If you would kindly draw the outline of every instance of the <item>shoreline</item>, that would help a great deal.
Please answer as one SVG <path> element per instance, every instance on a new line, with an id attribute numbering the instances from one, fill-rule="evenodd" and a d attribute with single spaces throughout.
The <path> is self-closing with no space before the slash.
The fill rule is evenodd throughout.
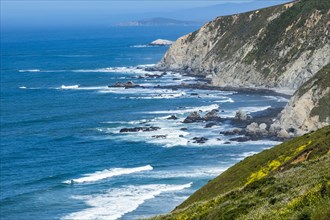
<path id="1" fill-rule="evenodd" d="M 155 71 L 170 72 L 176 72 L 182 75 L 182 76 L 193 77 L 200 80 L 200 83 L 196 83 L 194 89 L 199 89 L 223 91 L 232 91 L 249 93 L 251 94 L 260 92 L 264 93 L 265 92 L 270 95 L 274 94 L 275 95 L 279 95 L 286 98 L 292 97 L 294 93 L 296 90 L 285 87 L 274 87 L 270 88 L 260 87 L 248 87 L 226 86 L 220 86 L 212 85 L 211 83 L 211 79 L 208 79 L 205 75 L 197 74 L 199 73 L 193 74 L 191 71 L 190 73 L 181 69 L 169 69 L 163 68 L 156 66 L 159 64 L 155 64 L 155 66 L 153 67 L 148 67 L 144 69 L 147 71 L 151 71 L 151 72 Z M 178 86 L 173 86 L 171 87 L 184 88 L 191 88 L 191 85 L 187 84 L 188 85 L 182 85 L 182 84 Z M 159 86 L 161 87 L 156 87 L 159 88 L 169 88 L 172 86 Z"/>
<path id="2" fill-rule="evenodd" d="M 160 85 L 152 87 L 153 88 L 172 89 L 176 90 L 177 89 L 190 89 L 203 90 L 224 91 L 231 91 L 240 93 L 251 94 L 260 94 L 262 93 L 266 95 L 280 96 L 286 98 L 291 98 L 294 92 L 293 90 L 277 88 L 271 89 L 273 88 L 266 88 L 246 87 L 242 87 L 222 86 L 215 86 L 208 84 L 197 83 L 195 84 L 186 84 L 182 83 L 184 84 L 176 85 L 160 86 Z"/>

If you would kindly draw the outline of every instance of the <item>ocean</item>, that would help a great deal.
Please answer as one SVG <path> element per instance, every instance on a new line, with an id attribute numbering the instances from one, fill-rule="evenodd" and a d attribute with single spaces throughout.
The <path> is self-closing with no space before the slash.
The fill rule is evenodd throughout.
<path id="1" fill-rule="evenodd" d="M 210 128 L 205 128 L 206 122 L 187 124 L 181 123 L 190 112 L 199 111 L 203 114 L 213 109 L 219 109 L 221 117 L 233 117 L 238 108 L 255 115 L 270 107 L 283 107 L 287 101 L 284 97 L 228 91 L 215 91 L 188 89 L 170 89 L 161 86 L 195 83 L 202 79 L 173 72 L 168 72 L 161 77 L 156 76 L 163 73 L 150 71 L 150 67 L 160 61 L 168 47 L 147 46 L 149 42 L 159 38 L 173 40 L 198 28 L 196 27 L 112 27 L 107 29 L 97 30 L 74 30 L 42 31 L 32 30 L 3 32 L 1 38 L 1 195 L 1 219 L 15 220 L 24 219 L 138 219 L 171 211 L 191 194 L 232 165 L 249 156 L 275 145 L 277 141 L 265 140 L 241 142 L 228 141 L 229 137 L 218 134 L 233 127 L 230 122 L 220 123 Z M 154 127 L 155 131 L 135 132 L 120 132 L 121 128 Z M 108 87 L 118 82 L 123 83 L 131 81 L 142 86 L 134 88 Z M 204 144 L 194 142 L 194 137 L 204 137 L 208 139 Z M 178 120 L 168 120 L 171 115 L 177 116 Z"/>

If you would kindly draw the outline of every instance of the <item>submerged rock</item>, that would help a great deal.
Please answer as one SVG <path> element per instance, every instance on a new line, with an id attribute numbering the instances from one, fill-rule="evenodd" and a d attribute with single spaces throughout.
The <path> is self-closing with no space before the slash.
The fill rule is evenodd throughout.
<path id="1" fill-rule="evenodd" d="M 166 119 L 170 120 L 177 120 L 178 119 L 175 115 L 172 115 Z"/>
<path id="2" fill-rule="evenodd" d="M 239 128 L 235 128 L 235 129 L 227 131 L 221 131 L 220 134 L 222 134 L 226 136 L 235 135 L 242 135 L 246 133 L 245 130 Z"/>
<path id="3" fill-rule="evenodd" d="M 248 137 L 238 137 L 236 138 L 232 138 L 228 140 L 233 141 L 242 142 L 246 142 L 250 140 L 252 140 Z"/>
<path id="4" fill-rule="evenodd" d="M 207 123 L 205 126 L 205 128 L 210 128 L 216 125 L 218 125 L 214 122 L 209 122 L 211 123 Z"/>

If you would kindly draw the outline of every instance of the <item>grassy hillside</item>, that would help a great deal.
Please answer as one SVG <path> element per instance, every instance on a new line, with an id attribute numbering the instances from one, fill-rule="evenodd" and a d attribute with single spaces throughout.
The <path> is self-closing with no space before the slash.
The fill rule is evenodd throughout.
<path id="1" fill-rule="evenodd" d="M 330 215 L 330 125 L 315 132 L 299 137 L 247 158 L 230 168 L 196 192 L 170 214 L 163 216 L 154 217 L 153 219 L 250 219 L 327 219 Z"/>

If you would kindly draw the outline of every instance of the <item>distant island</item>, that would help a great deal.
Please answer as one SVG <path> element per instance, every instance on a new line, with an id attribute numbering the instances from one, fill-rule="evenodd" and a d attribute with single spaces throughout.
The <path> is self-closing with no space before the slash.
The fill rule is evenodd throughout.
<path id="1" fill-rule="evenodd" d="M 173 19 L 169 18 L 165 18 L 159 17 L 160 18 L 155 18 L 137 21 L 133 21 L 123 22 L 118 23 L 114 26 L 190 26 L 199 25 L 203 22 L 193 21 L 186 21 Z"/>

